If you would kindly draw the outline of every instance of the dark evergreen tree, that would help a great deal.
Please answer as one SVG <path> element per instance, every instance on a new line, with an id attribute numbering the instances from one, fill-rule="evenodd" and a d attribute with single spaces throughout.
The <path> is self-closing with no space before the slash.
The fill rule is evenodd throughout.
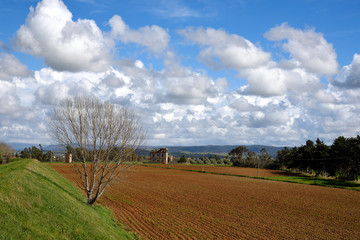
<path id="1" fill-rule="evenodd" d="M 243 158 L 243 154 L 249 150 L 247 148 L 243 146 L 239 146 L 239 147 L 232 149 L 229 153 L 232 162 L 234 166 L 241 166 L 243 162 L 242 160 Z"/>
<path id="2" fill-rule="evenodd" d="M 327 174 L 326 175 L 335 177 L 342 180 L 358 180 L 360 173 L 360 136 L 347 138 L 341 136 L 336 138 L 330 147 L 318 138 L 315 144 L 309 139 L 305 144 L 298 148 L 294 146 L 291 150 L 286 148 L 278 152 L 277 157 L 279 163 L 283 166 L 289 169 L 296 169 L 301 171 L 315 173 L 316 176 Z"/>
<path id="3" fill-rule="evenodd" d="M 179 160 L 179 163 L 186 163 L 187 161 L 186 157 L 183 155 L 182 155 Z"/>

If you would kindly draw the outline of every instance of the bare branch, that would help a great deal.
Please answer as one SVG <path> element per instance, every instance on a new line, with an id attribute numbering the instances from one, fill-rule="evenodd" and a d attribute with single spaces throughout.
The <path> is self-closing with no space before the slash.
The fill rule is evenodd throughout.
<path id="1" fill-rule="evenodd" d="M 73 153 L 73 160 L 79 163 L 74 165 L 77 171 L 80 176 L 82 188 L 87 192 L 88 204 L 93 205 L 109 185 L 117 179 L 120 174 L 132 165 L 123 165 L 124 162 L 129 161 L 131 155 L 143 142 L 145 138 L 140 121 L 134 113 L 125 107 L 115 106 L 107 102 L 102 102 L 95 98 L 79 96 L 62 101 L 58 107 L 54 109 L 50 119 L 50 125 L 53 138 L 59 143 L 67 147 L 69 152 Z"/>

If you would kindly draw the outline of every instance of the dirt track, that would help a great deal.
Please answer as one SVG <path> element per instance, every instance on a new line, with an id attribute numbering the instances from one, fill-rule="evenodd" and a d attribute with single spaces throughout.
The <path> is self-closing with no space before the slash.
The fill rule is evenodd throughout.
<path id="1" fill-rule="evenodd" d="M 115 216 L 132 231 L 139 233 L 143 238 L 156 239 L 360 239 L 360 192 L 356 191 L 253 179 L 158 168 L 144 167 L 138 166 L 127 179 L 113 186 L 102 199 L 101 203 L 112 208 Z M 77 178 L 69 165 L 62 164 L 58 165 L 53 164 L 53 167 L 62 174 L 73 181 Z"/>

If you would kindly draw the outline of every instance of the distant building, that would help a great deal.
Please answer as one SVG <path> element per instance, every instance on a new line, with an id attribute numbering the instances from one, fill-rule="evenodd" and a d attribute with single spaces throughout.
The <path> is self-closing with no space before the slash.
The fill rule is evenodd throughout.
<path id="1" fill-rule="evenodd" d="M 161 149 L 153 150 L 150 153 L 150 161 L 152 162 L 156 162 L 166 164 L 173 161 L 173 156 L 169 155 L 168 154 L 168 148 L 159 148 Z"/>
<path id="2" fill-rule="evenodd" d="M 70 153 L 66 153 L 65 156 L 65 163 L 72 163 L 72 154 Z"/>

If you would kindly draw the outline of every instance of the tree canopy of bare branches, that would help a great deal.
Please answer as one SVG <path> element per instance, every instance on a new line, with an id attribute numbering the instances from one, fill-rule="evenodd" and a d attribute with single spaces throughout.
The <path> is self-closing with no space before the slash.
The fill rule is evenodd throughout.
<path id="1" fill-rule="evenodd" d="M 3 142 L 0 142 L 0 163 L 4 163 L 8 162 L 9 158 L 13 155 L 15 151 L 12 148 L 12 147 L 7 144 Z"/>
<path id="2" fill-rule="evenodd" d="M 102 195 L 107 187 L 114 181 L 116 181 L 122 172 L 133 164 L 127 163 L 131 161 L 133 153 L 144 141 L 144 134 L 141 123 L 136 115 L 130 110 L 125 107 L 116 106 L 107 102 L 103 102 L 96 98 L 81 96 L 76 97 L 63 100 L 53 111 L 50 117 L 50 127 L 53 138 L 60 144 L 66 147 L 69 153 L 72 153 L 74 165 L 80 177 L 80 185 L 86 191 L 88 204 L 92 206 Z"/>

